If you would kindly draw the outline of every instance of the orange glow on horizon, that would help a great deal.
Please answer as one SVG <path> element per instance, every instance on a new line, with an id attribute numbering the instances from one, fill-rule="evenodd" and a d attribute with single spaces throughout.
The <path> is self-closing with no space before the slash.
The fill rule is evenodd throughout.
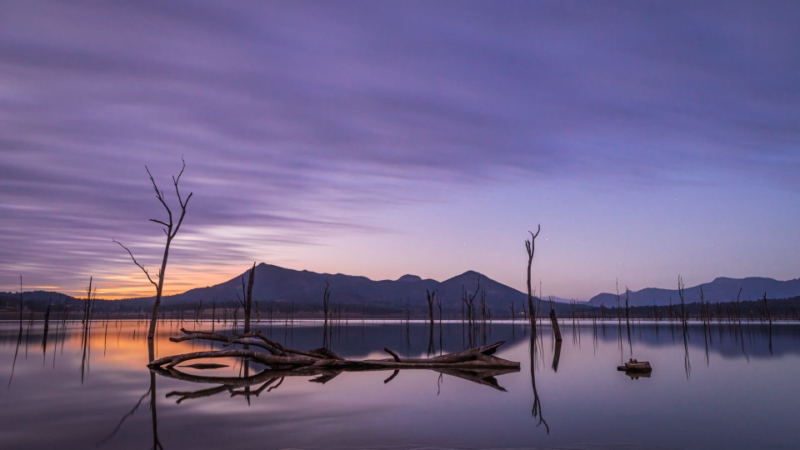
<path id="1" fill-rule="evenodd" d="M 167 274 L 164 284 L 162 295 L 167 296 L 181 294 L 192 289 L 217 285 L 238 276 L 248 268 L 240 266 L 199 265 L 197 266 L 184 266 L 167 269 Z M 96 288 L 96 298 L 102 300 L 120 300 L 124 299 L 153 297 L 157 294 L 155 287 L 149 283 L 146 276 L 138 270 L 128 270 L 122 273 L 111 273 L 103 274 L 93 277 L 93 284 Z M 37 290 L 43 290 L 59 292 L 80 299 L 85 299 L 87 294 L 88 277 L 84 286 L 80 288 L 73 286 L 25 286 L 24 291 Z"/>

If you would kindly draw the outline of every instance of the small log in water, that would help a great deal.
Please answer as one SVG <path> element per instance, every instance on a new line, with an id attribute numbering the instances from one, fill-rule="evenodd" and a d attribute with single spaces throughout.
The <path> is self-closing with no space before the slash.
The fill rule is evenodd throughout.
<path id="1" fill-rule="evenodd" d="M 43 353 L 46 352 L 48 335 L 49 329 L 49 320 L 51 308 L 51 303 L 48 304 L 44 317 L 44 323 L 43 338 L 42 343 Z"/>
<path id="2" fill-rule="evenodd" d="M 552 326 L 556 341 L 562 341 L 562 337 L 561 335 L 559 326 L 558 321 L 556 317 L 555 310 L 551 307 L 549 314 L 551 321 Z"/>

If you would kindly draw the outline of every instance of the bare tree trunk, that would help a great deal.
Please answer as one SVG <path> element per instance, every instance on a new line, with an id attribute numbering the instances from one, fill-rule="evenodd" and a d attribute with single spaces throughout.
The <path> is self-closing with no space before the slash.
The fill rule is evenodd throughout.
<path id="1" fill-rule="evenodd" d="M 527 284 L 528 294 L 528 312 L 529 320 L 532 327 L 534 323 L 531 318 L 535 317 L 534 312 L 533 300 L 531 282 L 531 269 L 535 251 L 535 239 L 539 235 L 541 227 L 538 224 L 537 231 L 535 234 L 529 231 L 531 235 L 531 239 L 525 241 L 528 258 Z"/>
<path id="2" fill-rule="evenodd" d="M 559 339 L 557 339 L 555 344 L 555 348 L 554 353 L 552 364 L 552 371 L 557 372 L 560 359 L 560 355 L 562 346 L 562 341 Z"/>
<path id="3" fill-rule="evenodd" d="M 164 199 L 163 191 L 159 190 L 153 177 L 146 165 L 146 170 L 156 193 L 156 197 L 166 210 L 168 214 L 168 222 L 155 219 L 150 219 L 150 221 L 164 226 L 164 231 L 166 235 L 166 241 L 160 269 L 157 275 L 158 282 L 154 281 L 145 267 L 138 263 L 129 249 L 119 242 L 115 240 L 113 240 L 128 252 L 133 262 L 144 272 L 147 277 L 149 282 L 156 288 L 156 296 L 154 304 L 147 339 L 153 341 L 157 322 L 160 311 L 163 288 L 170 247 L 172 241 L 178 233 L 186 212 L 186 208 L 192 196 L 192 192 L 183 202 L 179 189 L 179 181 L 185 169 L 185 162 L 183 162 L 182 169 L 177 177 L 173 176 L 173 183 L 175 190 L 181 209 L 181 213 L 176 225 L 173 221 L 173 215 L 171 210 Z"/>
<path id="4" fill-rule="evenodd" d="M 244 333 L 248 333 L 250 330 L 251 315 L 252 303 L 252 294 L 254 282 L 254 277 L 256 264 L 255 261 L 249 275 L 248 285 L 245 304 L 245 310 L 244 312 L 245 316 Z"/>
<path id="5" fill-rule="evenodd" d="M 323 309 L 324 315 L 323 338 L 323 348 L 328 348 L 330 344 L 329 339 L 329 325 L 328 321 L 329 311 L 329 302 L 330 296 L 329 283 L 327 280 L 325 288 L 323 295 Z M 272 315 L 272 311 L 270 314 Z"/>
<path id="6" fill-rule="evenodd" d="M 19 294 L 20 296 L 19 317 L 19 328 L 21 334 L 23 327 L 23 311 L 24 307 L 23 296 L 23 289 L 22 276 L 20 273 L 20 290 Z"/>
<path id="7" fill-rule="evenodd" d="M 767 295 L 765 291 L 763 298 L 763 300 L 765 307 L 766 313 L 770 326 L 772 325 L 772 319 L 769 308 L 767 299 Z"/>
<path id="8" fill-rule="evenodd" d="M 555 311 L 553 307 L 553 303 L 551 299 L 550 303 L 550 307 L 549 318 L 550 316 L 552 326 L 556 341 L 559 342 L 563 340 L 561 335 L 559 326 Z"/>
<path id="9" fill-rule="evenodd" d="M 434 303 L 436 300 L 436 296 L 437 292 L 435 289 L 433 293 L 429 292 L 426 288 L 427 303 L 428 302 L 429 309 L 429 313 L 430 325 L 432 329 L 434 325 L 434 318 L 433 307 Z"/>

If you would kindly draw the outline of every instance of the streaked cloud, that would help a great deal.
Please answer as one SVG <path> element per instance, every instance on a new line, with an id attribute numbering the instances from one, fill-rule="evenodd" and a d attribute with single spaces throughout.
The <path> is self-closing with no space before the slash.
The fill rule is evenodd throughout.
<path id="1" fill-rule="evenodd" d="M 392 233 L 392 228 L 374 217 L 383 209 L 438 202 L 445 214 L 448 200 L 464 187 L 501 187 L 524 183 L 571 183 L 590 189 L 658 189 L 677 184 L 715 185 L 728 178 L 792 192 L 800 192 L 800 110 L 800 32 L 794 23 L 800 9 L 794 2 L 612 2 L 347 2 L 138 2 L 17 2 L 0 5 L 0 253 L 0 289 L 13 289 L 18 272 L 35 273 L 39 284 L 71 287 L 91 274 L 135 274 L 109 239 L 121 239 L 153 266 L 162 236 L 146 219 L 163 217 L 143 169 L 146 163 L 170 197 L 169 176 L 178 172 L 182 155 L 188 163 L 182 190 L 195 192 L 184 232 L 176 243 L 175 260 L 192 261 L 225 277 L 233 263 L 280 254 L 279 246 L 327 245 L 325 236 Z"/>

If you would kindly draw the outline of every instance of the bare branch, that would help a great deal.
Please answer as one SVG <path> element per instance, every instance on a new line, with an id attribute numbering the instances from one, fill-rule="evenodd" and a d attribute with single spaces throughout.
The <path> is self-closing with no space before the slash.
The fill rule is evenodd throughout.
<path id="1" fill-rule="evenodd" d="M 182 168 L 178 176 L 176 177 L 174 176 L 172 177 L 179 203 L 183 209 L 185 209 L 185 205 L 182 201 L 179 191 L 178 186 L 180 179 L 186 167 L 184 158 L 182 156 L 182 164 L 183 162 Z M 188 202 L 188 197 L 187 199 L 187 204 Z"/>
<path id="2" fill-rule="evenodd" d="M 397 354 L 391 350 L 387 348 L 384 348 L 384 351 L 388 353 L 393 357 L 396 362 L 401 362 L 401 360 Z"/>
<path id="3" fill-rule="evenodd" d="M 157 223 L 162 225 L 166 227 L 169 227 L 169 225 L 162 221 L 154 219 L 149 219 L 149 221 Z"/>
<path id="4" fill-rule="evenodd" d="M 190 193 L 186 200 L 186 202 L 181 204 L 182 211 L 176 227 L 175 228 L 172 234 L 173 238 L 176 235 L 181 225 L 184 218 L 186 212 L 186 208 L 193 193 Z"/>
<path id="5" fill-rule="evenodd" d="M 135 265 L 139 267 L 144 273 L 147 277 L 150 283 L 153 284 L 158 290 L 158 284 L 153 281 L 145 267 L 138 263 L 131 251 L 129 249 L 119 242 L 113 239 L 111 240 L 116 243 L 126 250 L 130 256 Z"/>
<path id="6" fill-rule="evenodd" d="M 168 226 L 171 230 L 173 221 L 172 216 L 172 212 L 167 204 L 164 199 L 163 192 L 159 190 L 155 181 L 147 166 L 145 166 L 147 172 L 153 185 L 157 198 L 161 203 L 164 207 L 168 213 L 169 217 L 169 225 Z"/>
<path id="7" fill-rule="evenodd" d="M 172 233 L 172 237 L 176 235 L 181 225 L 186 212 L 186 209 L 191 198 L 193 194 L 191 191 L 185 202 L 184 202 L 179 191 L 179 185 L 180 179 L 186 167 L 185 160 L 182 159 L 183 165 L 181 171 L 177 177 L 173 176 L 173 182 L 175 189 L 176 194 L 178 198 L 181 209 L 181 214 L 179 219 L 177 225 Z"/>
<path id="8" fill-rule="evenodd" d="M 534 240 L 539 235 L 541 228 L 540 224 L 539 223 L 537 230 L 537 232 L 535 234 L 529 231 L 529 232 Z"/>

